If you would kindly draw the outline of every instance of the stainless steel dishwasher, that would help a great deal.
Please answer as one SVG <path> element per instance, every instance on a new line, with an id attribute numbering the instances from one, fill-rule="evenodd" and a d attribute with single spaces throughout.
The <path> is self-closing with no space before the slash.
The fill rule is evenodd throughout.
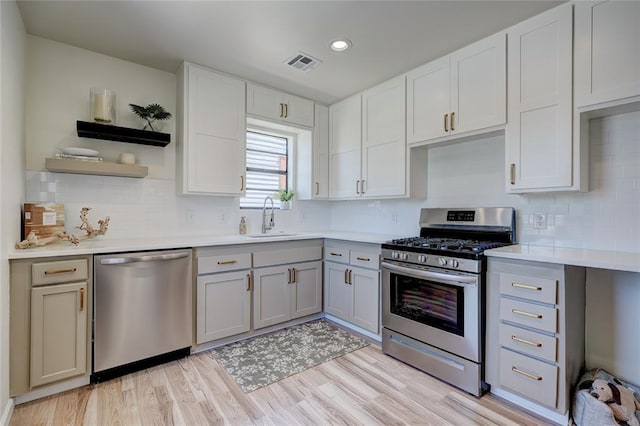
<path id="1" fill-rule="evenodd" d="M 94 282 L 93 367 L 91 381 L 95 383 L 188 355 L 192 341 L 192 293 L 191 250 L 173 250 L 169 251 L 140 252 L 94 256 Z"/>

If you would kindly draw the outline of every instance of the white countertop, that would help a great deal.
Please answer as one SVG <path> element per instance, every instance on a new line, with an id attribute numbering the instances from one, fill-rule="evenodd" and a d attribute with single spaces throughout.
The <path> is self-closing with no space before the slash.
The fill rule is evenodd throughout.
<path id="1" fill-rule="evenodd" d="M 571 265 L 632 272 L 640 272 L 640 253 L 572 248 L 551 247 L 528 245 L 525 244 L 521 245 L 513 245 L 484 251 L 486 256 L 493 257 Z"/>
<path id="2" fill-rule="evenodd" d="M 40 247 L 25 249 L 13 249 L 9 254 L 9 259 L 20 259 L 74 255 L 97 254 L 136 251 L 146 251 L 166 249 L 242 244 L 250 244 L 323 238 L 378 244 L 385 242 L 398 236 L 381 234 L 331 231 L 327 232 L 295 232 L 291 234 L 285 233 L 281 235 L 274 233 L 265 238 L 261 236 L 257 238 L 245 235 L 208 235 L 127 239 L 112 239 L 107 236 L 101 236 L 94 239 L 82 241 L 77 247 L 66 241 L 59 242 Z"/>

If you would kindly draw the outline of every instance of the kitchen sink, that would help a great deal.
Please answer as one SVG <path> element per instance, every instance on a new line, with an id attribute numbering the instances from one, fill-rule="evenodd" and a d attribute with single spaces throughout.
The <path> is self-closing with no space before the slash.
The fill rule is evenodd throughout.
<path id="1" fill-rule="evenodd" d="M 286 237 L 300 235 L 296 233 L 266 233 L 264 234 L 247 234 L 246 237 L 251 238 L 261 238 L 280 237 Z"/>

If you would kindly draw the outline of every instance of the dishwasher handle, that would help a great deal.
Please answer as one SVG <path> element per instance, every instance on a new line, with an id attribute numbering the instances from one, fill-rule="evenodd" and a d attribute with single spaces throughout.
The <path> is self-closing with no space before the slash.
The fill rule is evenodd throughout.
<path id="1" fill-rule="evenodd" d="M 102 259 L 100 262 L 103 265 L 114 265 L 134 263 L 144 262 L 159 261 L 163 261 L 179 259 L 188 257 L 191 254 L 188 252 L 182 252 L 178 253 L 162 254 L 152 255 L 148 255 L 136 257 L 118 257 Z"/>

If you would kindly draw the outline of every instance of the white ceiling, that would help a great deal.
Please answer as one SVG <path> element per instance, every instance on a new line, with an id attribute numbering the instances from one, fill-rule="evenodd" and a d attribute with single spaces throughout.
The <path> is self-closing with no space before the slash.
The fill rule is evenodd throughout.
<path id="1" fill-rule="evenodd" d="M 18 3 L 28 33 L 174 73 L 182 60 L 186 60 L 309 98 L 322 103 L 330 104 L 496 32 L 561 3 L 556 1 L 314 1 L 38 1 L 25 0 Z M 300 50 L 325 62 L 307 74 L 287 66 L 283 62 Z M 347 52 L 335 53 L 328 49 L 329 40 L 345 36 L 353 42 L 353 48 Z"/>

